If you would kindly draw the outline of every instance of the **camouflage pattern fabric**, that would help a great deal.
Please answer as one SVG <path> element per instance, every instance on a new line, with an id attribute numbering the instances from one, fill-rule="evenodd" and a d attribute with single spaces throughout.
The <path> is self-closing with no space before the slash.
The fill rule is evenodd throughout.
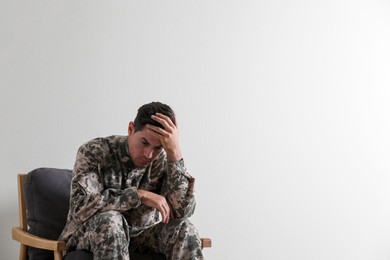
<path id="1" fill-rule="evenodd" d="M 130 250 L 132 252 L 157 252 L 166 255 L 167 260 L 190 259 L 204 259 L 201 248 L 201 243 L 198 232 L 192 223 L 186 218 L 181 219 L 175 219 L 166 224 L 161 223 L 149 229 L 147 229 L 140 234 L 134 237 L 131 237 Z"/>
<path id="2" fill-rule="evenodd" d="M 66 241 L 69 249 L 86 249 L 94 252 L 94 259 L 129 259 L 128 247 L 142 249 L 146 248 L 166 254 L 169 259 L 203 259 L 200 244 L 199 236 L 195 228 L 187 218 L 191 216 L 195 209 L 194 186 L 195 179 L 188 174 L 183 159 L 173 163 L 167 163 L 166 153 L 162 152 L 147 168 L 137 168 L 131 160 L 128 149 L 127 136 L 112 136 L 104 138 L 97 138 L 81 146 L 78 151 L 72 177 L 70 207 L 66 225 L 59 239 Z M 141 205 L 136 189 L 143 189 L 160 194 L 166 198 L 172 206 L 175 219 L 166 224 L 159 223 L 160 219 L 159 212 L 155 209 Z M 165 235 L 156 240 L 152 239 L 154 231 Z M 149 241 L 148 246 L 141 248 L 137 241 Z"/>

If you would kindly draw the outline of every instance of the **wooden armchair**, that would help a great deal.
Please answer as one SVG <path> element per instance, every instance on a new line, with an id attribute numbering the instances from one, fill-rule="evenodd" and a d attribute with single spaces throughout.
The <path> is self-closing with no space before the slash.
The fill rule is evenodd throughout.
<path id="1" fill-rule="evenodd" d="M 25 186 L 25 181 L 28 174 L 18 174 L 17 178 L 18 194 L 19 214 L 19 218 L 20 226 L 12 228 L 12 238 L 20 243 L 19 260 L 28 260 L 27 252 L 27 248 L 29 247 L 37 249 L 41 249 L 48 250 L 53 252 L 54 258 L 50 257 L 51 259 L 58 260 L 62 260 L 64 251 L 66 251 L 66 244 L 64 241 L 60 241 L 52 239 L 45 238 L 41 236 L 34 235 L 29 232 L 27 219 L 28 211 L 26 207 Z M 201 238 L 202 248 L 211 247 L 211 239 L 207 238 Z M 133 258 L 137 259 L 145 259 L 138 256 Z M 51 170 L 47 168 L 41 168 L 36 170 L 47 169 Z M 58 170 L 61 171 L 68 171 L 66 170 Z M 64 221 L 62 228 L 65 224 Z M 57 187 L 52 187 L 55 189 Z M 146 257 L 146 259 L 151 259 Z M 66 219 L 66 216 L 63 217 Z"/>
<path id="2" fill-rule="evenodd" d="M 27 229 L 27 214 L 25 200 L 24 184 L 25 180 L 26 174 L 18 174 L 17 178 L 18 194 L 19 213 L 19 217 L 20 227 L 12 227 L 12 238 L 20 243 L 19 260 L 27 260 L 27 246 L 53 251 L 55 260 L 63 260 L 63 254 L 62 252 L 66 250 L 66 243 L 63 241 L 59 241 L 47 239 L 37 236 L 30 234 Z"/>

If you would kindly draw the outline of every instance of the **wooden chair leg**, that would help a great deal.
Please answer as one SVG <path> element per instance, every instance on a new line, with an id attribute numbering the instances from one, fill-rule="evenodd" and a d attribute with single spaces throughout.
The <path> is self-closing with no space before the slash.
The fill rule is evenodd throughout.
<path id="1" fill-rule="evenodd" d="M 54 260 L 63 260 L 63 256 L 61 251 L 54 251 Z"/>
<path id="2" fill-rule="evenodd" d="M 207 238 L 201 238 L 201 246 L 202 250 L 204 248 L 212 247 L 212 244 L 211 239 Z"/>
<path id="3" fill-rule="evenodd" d="M 27 258 L 27 246 L 22 244 L 20 244 L 20 247 L 19 260 L 26 260 Z"/>

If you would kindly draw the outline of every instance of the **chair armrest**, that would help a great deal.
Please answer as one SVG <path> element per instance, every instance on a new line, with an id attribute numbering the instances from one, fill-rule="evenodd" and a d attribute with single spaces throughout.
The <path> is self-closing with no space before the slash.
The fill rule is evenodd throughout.
<path id="1" fill-rule="evenodd" d="M 31 247 L 49 250 L 56 251 L 65 251 L 66 249 L 66 243 L 63 241 L 52 240 L 39 237 L 31 234 L 19 227 L 13 227 L 12 230 L 12 238 L 17 241 L 24 245 L 30 246 Z"/>
<path id="2" fill-rule="evenodd" d="M 12 238 L 22 244 L 36 248 L 37 248 L 56 251 L 65 251 L 66 249 L 66 243 L 63 241 L 52 240 L 39 237 L 31 234 L 19 227 L 13 227 L 12 230 Z M 212 246 L 212 243 L 210 238 L 201 238 L 201 247 L 204 248 L 208 248 Z"/>
<path id="3" fill-rule="evenodd" d="M 208 247 L 212 247 L 212 243 L 210 238 L 201 238 L 201 247 L 202 249 Z"/>

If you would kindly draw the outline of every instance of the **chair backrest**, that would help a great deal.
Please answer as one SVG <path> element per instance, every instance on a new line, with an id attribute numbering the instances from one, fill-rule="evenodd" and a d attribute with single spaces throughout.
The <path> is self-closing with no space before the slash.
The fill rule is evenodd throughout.
<path id="1" fill-rule="evenodd" d="M 20 223 L 23 229 L 34 235 L 51 240 L 57 240 L 66 223 L 66 219 L 69 207 L 69 203 L 71 176 L 71 170 L 50 168 L 38 168 L 25 175 L 18 176 L 18 184 L 20 196 L 19 206 L 20 208 Z M 53 252 L 51 251 L 29 247 L 28 252 L 29 259 L 49 260 L 53 259 Z"/>

